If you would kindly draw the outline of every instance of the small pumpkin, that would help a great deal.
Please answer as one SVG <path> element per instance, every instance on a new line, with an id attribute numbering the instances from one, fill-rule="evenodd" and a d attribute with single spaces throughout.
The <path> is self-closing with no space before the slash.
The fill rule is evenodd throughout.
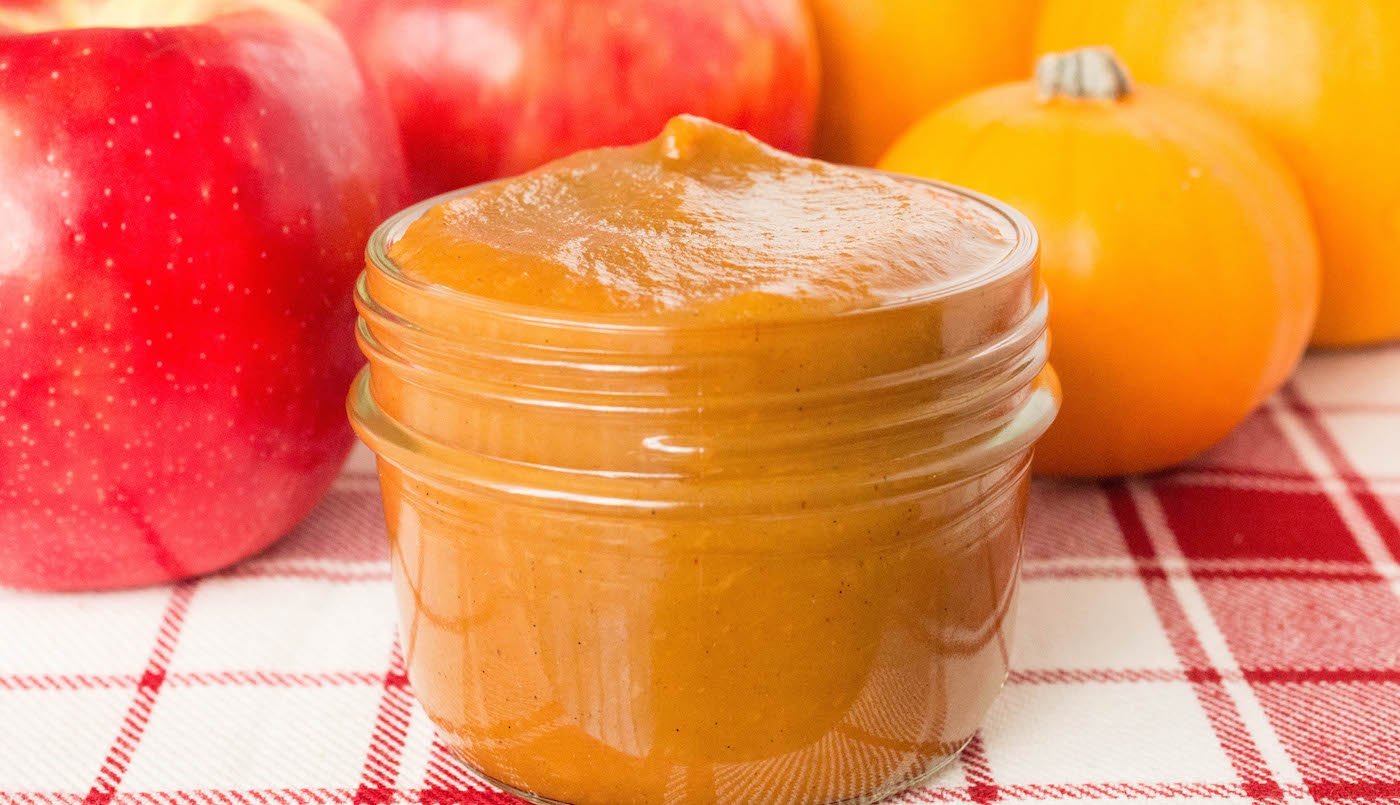
<path id="1" fill-rule="evenodd" d="M 923 114 L 967 91 L 1024 75 L 1031 65 L 1030 53 L 1039 0 L 808 0 L 820 49 L 822 78 L 815 153 L 831 161 L 873 165 L 895 138 Z"/>
<path id="2" fill-rule="evenodd" d="M 1037 43 L 1042 52 L 1103 42 L 1115 48 L 1141 80 L 1191 92 L 1229 110 L 1271 140 L 1298 175 L 1314 215 L 1322 251 L 1323 295 L 1313 343 L 1330 346 L 1358 345 L 1400 338 L 1400 113 L 1400 1 L 1383 0 L 1047 0 Z"/>
<path id="3" fill-rule="evenodd" d="M 1027 213 L 1041 234 L 1043 280 L 1049 289 L 1052 361 L 1064 387 L 1064 403 L 1058 419 L 1037 448 L 1037 468 L 1044 473 L 1074 476 L 1108 476 L 1157 470 L 1190 458 L 1218 442 L 1290 374 L 1306 346 L 1318 303 L 1318 258 L 1314 232 L 1297 181 L 1267 143 L 1204 102 L 1153 87 L 1133 88 L 1122 66 L 1107 49 L 1086 49 L 1041 58 L 1037 79 L 976 92 L 924 118 L 895 144 L 880 167 L 958 183 L 999 197 Z"/>

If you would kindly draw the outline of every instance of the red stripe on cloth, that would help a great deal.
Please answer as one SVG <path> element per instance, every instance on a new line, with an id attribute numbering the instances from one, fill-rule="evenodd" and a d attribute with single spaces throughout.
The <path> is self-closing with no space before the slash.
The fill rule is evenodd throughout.
<path id="1" fill-rule="evenodd" d="M 446 792 L 456 790 L 468 790 L 473 791 L 483 788 L 466 768 L 464 764 L 452 755 L 439 735 L 435 734 L 433 739 L 425 772 L 425 791 Z"/>
<path id="2" fill-rule="evenodd" d="M 1338 442 L 1323 424 L 1317 410 L 1305 402 L 1293 384 L 1289 383 L 1279 392 L 1279 397 L 1297 416 L 1302 426 L 1314 440 L 1340 478 L 1344 481 L 1349 493 L 1364 513 L 1390 552 L 1392 559 L 1400 558 L 1400 524 L 1388 514 L 1384 504 L 1371 488 L 1367 480 L 1353 466 Z"/>
<path id="3" fill-rule="evenodd" d="M 184 687 L 245 686 L 294 688 L 303 687 L 336 687 L 382 685 L 385 679 L 384 674 L 375 672 L 353 672 L 293 673 L 256 670 L 243 671 L 166 673 L 163 684 L 167 686 Z M 53 690 L 116 689 L 137 687 L 143 677 L 132 674 L 97 675 L 79 674 L 14 674 L 0 676 L 0 690 Z"/>
<path id="4" fill-rule="evenodd" d="M 405 667 L 398 639 L 394 639 L 391 647 L 388 670 L 383 679 L 383 691 L 360 782 L 353 801 L 360 805 L 382 805 L 394 801 L 398 773 L 412 712 Z"/>
<path id="5" fill-rule="evenodd" d="M 1007 684 L 1072 684 L 1095 683 L 1141 683 L 1180 682 L 1188 680 L 1185 671 L 1174 669 L 1139 668 L 1135 669 L 1013 669 L 1008 675 Z"/>
<path id="6" fill-rule="evenodd" d="M 1247 795 L 1256 799 L 1275 801 L 1281 798 L 1281 791 L 1243 721 L 1237 707 L 1223 686 L 1220 672 L 1212 666 L 1174 590 L 1161 570 L 1153 566 L 1159 559 L 1131 493 L 1120 481 L 1104 485 L 1111 513 L 1118 524 L 1130 554 L 1140 560 L 1140 575 L 1151 602 L 1179 660 L 1186 669 L 1194 691 L 1226 755 L 1245 787 Z"/>
<path id="7" fill-rule="evenodd" d="M 1375 800 L 1400 798 L 1400 782 L 1394 781 L 1385 782 L 1308 782 L 1307 786 L 1309 793 L 1318 799 L 1348 799 Z"/>
<path id="8" fill-rule="evenodd" d="M 1263 568 L 1243 569 L 1213 568 L 1207 567 L 1196 569 L 1194 562 L 1190 574 L 1196 578 L 1211 579 L 1256 579 L 1267 580 L 1283 578 L 1300 581 L 1349 582 L 1367 582 L 1380 580 L 1384 577 L 1369 565 L 1359 565 L 1353 570 L 1312 570 L 1303 568 L 1271 570 Z"/>
<path id="9" fill-rule="evenodd" d="M 500 791 L 488 784 L 467 767 L 465 763 L 452 754 L 439 735 L 435 734 L 430 750 L 428 762 L 425 771 L 424 788 L 419 792 L 418 800 L 425 805 L 476 805 L 481 802 L 487 805 L 520 805 L 521 799 Z"/>
<path id="10" fill-rule="evenodd" d="M 1246 680 L 1252 683 L 1269 684 L 1319 684 L 1374 683 L 1400 684 L 1400 669 L 1390 668 L 1357 669 L 1351 668 L 1320 668 L 1316 669 L 1296 668 L 1273 668 L 1269 669 L 1244 669 L 1243 675 Z"/>
<path id="11" fill-rule="evenodd" d="M 1240 783 L 1194 783 L 1168 782 L 1158 783 L 1111 782 L 1105 783 L 1033 784 L 1010 784 L 997 787 L 1004 800 L 1067 801 L 1161 799 L 1226 799 L 1235 800 L 1251 796 L 1250 786 Z M 1286 784 L 1277 786 L 1282 796 L 1291 799 L 1347 800 L 1356 801 L 1385 801 L 1395 796 L 1394 791 L 1400 790 L 1400 783 L 1340 782 L 1309 782 L 1304 784 Z M 919 789 L 897 797 L 890 802 L 965 802 L 971 799 L 969 787 L 958 786 Z"/>
<path id="12" fill-rule="evenodd" d="M 134 688 L 142 678 L 134 674 L 95 675 L 89 674 L 44 674 L 40 675 L 28 674 L 0 675 L 0 691 L 40 691 L 110 689 Z"/>
<path id="13" fill-rule="evenodd" d="M 1386 668 L 1243 668 L 1240 673 L 1222 673 L 1213 668 L 1177 669 L 1130 668 L 1124 669 L 1013 669 L 1008 676 L 1008 684 L 1153 683 L 1184 681 L 1216 683 L 1223 682 L 1247 682 L 1259 684 L 1303 684 L 1400 683 L 1400 669 Z"/>
<path id="14" fill-rule="evenodd" d="M 163 614 L 146 667 L 117 735 L 107 752 L 96 779 L 84 800 L 85 805 L 104 805 L 110 803 L 128 768 L 147 726 L 184 624 L 184 620 L 197 582 L 182 582 L 172 588 L 169 601 Z"/>
<path id="15" fill-rule="evenodd" d="M 194 802 L 203 805 L 327 805 L 331 803 L 348 803 L 353 792 L 347 789 L 331 788 L 268 788 L 239 790 L 212 789 L 136 792 L 120 792 L 114 799 L 112 805 L 189 805 Z"/>
<path id="16" fill-rule="evenodd" d="M 236 670 L 224 672 L 195 672 L 173 673 L 167 676 L 166 684 L 181 687 L 222 686 L 298 687 L 342 687 L 380 685 L 385 684 L 385 673 L 354 671 L 309 673 L 279 672 L 260 670 Z"/>
<path id="17" fill-rule="evenodd" d="M 1136 578 L 1147 572 L 1159 577 L 1183 577 L 1226 579 L 1288 579 L 1302 581 L 1376 581 L 1386 578 L 1368 562 L 1345 562 L 1315 563 L 1316 567 L 1309 567 L 1310 560 L 1265 560 L 1239 561 L 1211 559 L 1201 560 L 1189 560 L 1189 566 L 1166 568 L 1154 560 L 1144 560 L 1124 565 L 1026 567 L 1021 578 L 1030 580 L 1047 579 Z"/>
<path id="18" fill-rule="evenodd" d="M 8 798 L 3 800 L 7 805 L 77 805 L 83 801 L 83 795 L 70 792 L 55 793 L 47 792 L 31 792 L 19 791 L 2 795 Z"/>
<path id="19" fill-rule="evenodd" d="M 1178 799 L 1236 799 L 1251 796 L 1248 785 L 1237 783 L 1149 783 L 1114 782 L 1104 783 L 1002 785 L 1000 791 L 1004 799 L 1054 801 L 1073 800 Z M 1278 785 L 1281 796 L 1293 799 L 1307 798 L 1364 800 L 1383 796 L 1398 784 L 1337 782 L 1319 783 L 1312 782 L 1301 785 Z M 931 789 L 919 792 L 919 801 L 964 801 L 969 799 L 966 789 L 954 787 Z"/>

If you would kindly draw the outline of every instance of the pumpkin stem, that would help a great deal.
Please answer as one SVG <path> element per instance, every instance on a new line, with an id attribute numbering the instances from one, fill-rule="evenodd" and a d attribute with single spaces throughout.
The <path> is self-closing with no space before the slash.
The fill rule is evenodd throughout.
<path id="1" fill-rule="evenodd" d="M 1126 70 L 1109 47 L 1087 47 L 1060 53 L 1046 54 L 1039 59 L 1036 66 L 1036 80 L 1040 102 L 1046 102 L 1059 97 L 1087 100 L 1119 101 L 1132 94 L 1132 84 Z"/>

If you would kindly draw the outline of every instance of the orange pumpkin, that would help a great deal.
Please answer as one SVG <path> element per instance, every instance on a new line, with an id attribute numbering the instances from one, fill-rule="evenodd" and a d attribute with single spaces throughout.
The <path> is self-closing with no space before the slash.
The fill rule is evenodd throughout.
<path id="1" fill-rule="evenodd" d="M 1285 165 L 1265 142 L 1205 103 L 1165 90 L 1132 86 L 1109 50 L 1089 49 L 1041 59 L 1038 85 L 1026 81 L 980 91 L 928 116 L 895 144 L 880 167 L 963 184 L 1003 199 L 1027 213 L 1041 234 L 1043 280 L 1049 288 L 1053 363 L 1065 390 L 1060 416 L 1037 448 L 1037 468 L 1045 473 L 1075 476 L 1108 476 L 1161 469 L 1192 457 L 1219 441 L 1289 375 L 1305 347 L 1319 301 L 1317 245 L 1300 189 Z"/>
<path id="2" fill-rule="evenodd" d="M 926 112 L 971 89 L 1023 76 L 1029 68 L 1031 46 L 1039 0 L 809 0 L 818 37 L 823 73 L 816 151 L 823 159 L 871 166 L 900 133 Z"/>
<path id="3" fill-rule="evenodd" d="M 1400 112 L 1400 1 L 1386 0 L 1048 0 L 1038 43 L 1044 51 L 1100 43 L 1114 46 L 1139 79 L 1194 92 L 1230 109 L 1272 140 L 1298 174 L 1314 214 L 1323 256 L 1323 298 L 1313 342 L 1322 345 L 1355 345 L 1400 338 Z"/>

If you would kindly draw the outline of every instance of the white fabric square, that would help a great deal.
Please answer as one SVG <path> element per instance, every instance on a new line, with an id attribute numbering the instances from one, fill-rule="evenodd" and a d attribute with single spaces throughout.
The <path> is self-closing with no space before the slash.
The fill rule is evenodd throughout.
<path id="1" fill-rule="evenodd" d="M 341 470 L 342 475 L 366 475 L 374 473 L 376 469 L 376 459 L 373 452 L 368 449 L 362 442 L 356 441 Z"/>
<path id="2" fill-rule="evenodd" d="M 1315 406 L 1379 405 L 1393 407 L 1400 403 L 1400 349 L 1360 350 L 1313 352 L 1299 367 L 1294 377 L 1294 385 L 1306 401 Z M 1394 432 L 1393 426 L 1375 433 Z"/>
<path id="3" fill-rule="evenodd" d="M 159 695 L 148 726 L 121 788 L 128 790 L 263 789 L 286 788 L 354 788 L 360 778 L 383 690 L 378 684 L 315 687 L 224 685 L 167 686 Z"/>
<path id="4" fill-rule="evenodd" d="M 920 792 L 925 791 L 956 789 L 962 789 L 969 785 L 968 769 L 965 760 L 964 754 L 939 771 L 936 775 L 915 790 Z M 939 794 L 938 801 L 943 802 L 958 802 L 958 796 L 951 796 L 946 800 L 942 798 L 948 794 Z M 925 796 L 910 801 L 925 802 L 929 799 Z"/>
<path id="5" fill-rule="evenodd" d="M 1179 670 L 1180 664 L 1140 579 L 1092 578 L 1023 579 L 1012 659 L 1013 668 L 1029 671 L 1075 669 L 1115 670 L 1133 668 Z"/>
<path id="6" fill-rule="evenodd" d="M 999 784 L 1231 782 L 1238 780 L 1189 682 L 1142 683 L 1009 684 L 992 709 L 985 730 L 987 755 L 994 780 Z"/>
<path id="7" fill-rule="evenodd" d="M 1110 511 L 1107 499 L 1098 487 L 1086 484 L 1038 478 L 1032 488 L 1023 553 L 1028 565 L 1033 566 L 1045 560 L 1058 561 L 1091 557 L 1105 559 L 1128 559 L 1128 551 Z"/>
<path id="8" fill-rule="evenodd" d="M 1400 478 L 1400 439 L 1376 439 L 1376 433 L 1400 432 L 1400 404 L 1394 413 L 1367 413 L 1353 412 L 1328 414 L 1322 413 L 1321 418 L 1355 470 L 1363 476 L 1378 477 L 1390 480 Z"/>
<path id="9" fill-rule="evenodd" d="M 0 588 L 0 674 L 138 674 L 145 668 L 160 621 L 171 595 L 169 588 L 153 588 L 97 594 L 46 594 Z"/>
<path id="10" fill-rule="evenodd" d="M 432 747 L 435 735 L 435 728 L 416 700 L 410 696 L 409 721 L 406 733 L 398 771 L 398 787 L 402 789 L 416 789 L 423 786 L 432 754 Z"/>
<path id="11" fill-rule="evenodd" d="M 384 671 L 396 628 L 396 608 L 387 580 L 346 583 L 310 579 L 214 577 L 200 584 L 192 600 L 182 636 L 171 665 L 172 671 L 211 671 L 256 670 L 286 672 Z"/>
<path id="12" fill-rule="evenodd" d="M 106 756 L 118 733 L 135 692 L 130 686 L 98 689 L 58 690 L 0 690 L 0 802 L 6 791 L 65 791 L 85 795 L 94 782 Z"/>

